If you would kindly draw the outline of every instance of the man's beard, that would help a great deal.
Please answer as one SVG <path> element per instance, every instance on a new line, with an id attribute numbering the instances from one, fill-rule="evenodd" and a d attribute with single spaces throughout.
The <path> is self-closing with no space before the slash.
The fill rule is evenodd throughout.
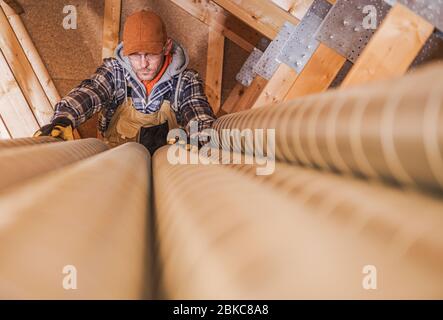
<path id="1" fill-rule="evenodd" d="M 145 81 L 150 81 L 155 78 L 156 74 L 150 75 L 150 70 L 143 69 L 137 72 L 137 76 L 138 76 L 140 80 Z"/>
<path id="2" fill-rule="evenodd" d="M 145 75 L 142 74 L 147 74 L 151 73 L 152 70 L 150 69 L 141 69 L 137 71 L 137 74 L 140 74 L 139 78 L 143 81 L 150 81 L 154 79 L 157 76 L 161 69 L 164 63 L 166 57 L 162 56 L 162 59 L 157 68 L 153 74 L 153 75 L 148 77 L 147 79 Z"/>

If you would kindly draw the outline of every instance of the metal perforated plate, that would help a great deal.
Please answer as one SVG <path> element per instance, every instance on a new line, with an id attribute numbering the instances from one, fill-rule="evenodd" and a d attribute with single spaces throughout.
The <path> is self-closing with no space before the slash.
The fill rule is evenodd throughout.
<path id="1" fill-rule="evenodd" d="M 394 6 L 396 4 L 396 0 L 384 0 L 385 2 L 391 6 Z"/>
<path id="2" fill-rule="evenodd" d="M 296 26 L 295 31 L 291 34 L 289 39 L 286 43 L 277 59 L 279 61 L 286 64 L 294 69 L 299 73 L 301 72 L 317 48 L 320 43 L 314 38 L 315 33 L 328 13 L 332 6 L 330 3 L 325 0 L 315 0 L 303 18 L 299 25 Z"/>
<path id="3" fill-rule="evenodd" d="M 435 30 L 431 37 L 427 41 L 420 52 L 417 56 L 413 63 L 412 62 L 411 68 L 415 68 L 425 63 L 438 60 L 443 60 L 443 32 L 439 31 L 440 30 Z"/>
<path id="4" fill-rule="evenodd" d="M 374 6 L 377 14 L 376 27 L 378 27 L 387 14 L 391 7 L 382 0 L 338 0 L 329 12 L 319 29 L 316 35 L 316 39 L 322 42 L 339 53 L 344 56 L 354 64 L 357 59 L 377 29 L 365 28 L 363 22 L 367 20 L 368 13 L 363 10 L 369 6 Z"/>
<path id="5" fill-rule="evenodd" d="M 280 63 L 276 60 L 285 44 L 288 40 L 291 34 L 295 30 L 295 26 L 287 22 L 285 22 L 280 31 L 273 41 L 269 45 L 254 68 L 254 72 L 266 79 L 269 80 L 273 75 L 277 69 Z"/>
<path id="6" fill-rule="evenodd" d="M 243 65 L 239 72 L 236 76 L 236 80 L 244 86 L 250 86 L 250 85 L 256 74 L 253 70 L 253 68 L 257 63 L 263 54 L 264 53 L 256 48 L 255 47 Z"/>
<path id="7" fill-rule="evenodd" d="M 400 3 L 406 6 L 419 15 L 430 22 L 437 28 L 443 32 L 443 0 L 396 0 Z"/>

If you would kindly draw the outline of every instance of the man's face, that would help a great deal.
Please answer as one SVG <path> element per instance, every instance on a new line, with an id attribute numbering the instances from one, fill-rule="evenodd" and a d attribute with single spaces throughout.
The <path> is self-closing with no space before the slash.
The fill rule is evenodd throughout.
<path id="1" fill-rule="evenodd" d="M 155 78 L 161 68 L 163 64 L 165 55 L 163 53 L 155 55 L 156 54 L 150 54 L 143 52 L 139 52 L 129 55 L 129 60 L 133 69 L 137 76 L 141 81 L 149 81 Z"/>

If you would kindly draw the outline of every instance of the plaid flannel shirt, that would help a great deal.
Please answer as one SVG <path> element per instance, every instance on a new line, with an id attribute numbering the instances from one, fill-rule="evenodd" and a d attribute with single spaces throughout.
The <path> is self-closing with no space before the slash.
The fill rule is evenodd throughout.
<path id="1" fill-rule="evenodd" d="M 132 78 L 129 72 L 115 58 L 107 58 L 90 78 L 82 81 L 80 85 L 70 91 L 55 107 L 55 111 L 52 121 L 64 116 L 71 120 L 75 128 L 90 118 L 95 113 L 100 111 L 98 129 L 103 134 L 106 130 L 116 110 L 125 100 L 127 96 L 127 86 L 131 87 L 131 96 L 135 109 L 143 113 L 148 114 L 158 111 L 165 99 L 171 101 L 171 107 L 176 116 L 178 124 L 184 128 L 189 135 L 189 125 L 192 120 L 197 122 L 199 132 L 212 126 L 215 116 L 204 92 L 203 82 L 196 71 L 188 68 L 182 72 L 180 84 L 178 74 L 166 81 L 160 83 L 154 87 L 150 95 L 146 97 L 146 92 L 140 83 Z M 176 89 L 178 94 L 177 105 L 174 104 Z"/>

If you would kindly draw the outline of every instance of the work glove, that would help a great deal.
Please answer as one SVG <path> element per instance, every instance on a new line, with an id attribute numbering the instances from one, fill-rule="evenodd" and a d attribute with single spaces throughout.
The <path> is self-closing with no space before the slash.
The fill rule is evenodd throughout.
<path id="1" fill-rule="evenodd" d="M 74 140 L 73 131 L 73 126 L 71 121 L 68 118 L 63 117 L 57 118 L 51 123 L 43 126 L 38 131 L 34 133 L 33 137 L 45 136 L 49 136 L 62 139 L 66 141 Z"/>

